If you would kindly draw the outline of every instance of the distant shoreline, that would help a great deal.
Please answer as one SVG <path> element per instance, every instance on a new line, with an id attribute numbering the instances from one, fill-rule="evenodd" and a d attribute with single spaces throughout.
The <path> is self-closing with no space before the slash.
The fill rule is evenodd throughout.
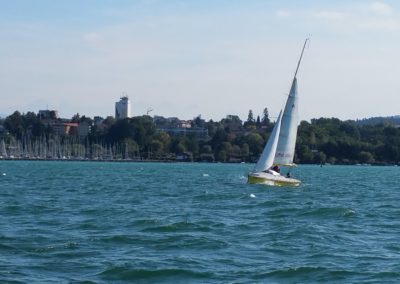
<path id="1" fill-rule="evenodd" d="M 44 158 L 0 158 L 0 161 L 54 161 L 69 162 L 67 161 L 76 162 L 160 162 L 171 163 L 180 162 L 182 161 L 161 160 L 138 159 L 80 159 L 76 158 L 64 159 L 56 159 L 48 158 L 50 159 Z"/>
<path id="2" fill-rule="evenodd" d="M 77 158 L 69 159 L 57 159 L 35 158 L 0 158 L 0 161 L 38 161 L 49 162 L 53 161 L 62 162 L 101 162 L 124 163 L 190 163 L 213 164 L 253 164 L 255 163 L 243 162 L 219 162 L 197 161 L 188 161 L 166 160 L 162 160 L 140 159 L 75 159 Z M 358 166 L 362 167 L 369 166 L 392 166 L 396 167 L 400 165 L 387 163 L 374 163 L 362 164 L 358 163 L 354 164 L 331 164 L 328 163 L 324 164 L 297 164 L 300 165 L 311 165 L 323 167 L 326 166 Z"/>

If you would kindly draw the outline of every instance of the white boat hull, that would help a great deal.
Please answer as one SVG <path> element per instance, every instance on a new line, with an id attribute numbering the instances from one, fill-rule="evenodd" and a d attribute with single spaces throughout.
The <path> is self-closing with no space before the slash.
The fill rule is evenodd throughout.
<path id="1" fill-rule="evenodd" d="M 248 178 L 248 183 L 253 184 L 262 184 L 274 186 L 299 186 L 301 182 L 301 181 L 296 179 L 285 177 L 279 174 L 275 174 L 263 172 L 255 172 L 253 173 L 249 173 Z"/>

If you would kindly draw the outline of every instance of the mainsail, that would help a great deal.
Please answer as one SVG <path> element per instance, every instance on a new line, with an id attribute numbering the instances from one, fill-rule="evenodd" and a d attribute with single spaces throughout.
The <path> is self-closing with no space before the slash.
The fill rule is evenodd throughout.
<path id="1" fill-rule="evenodd" d="M 274 164 L 281 165 L 292 165 L 294 157 L 296 140 L 297 134 L 297 128 L 299 119 L 298 112 L 297 80 L 296 77 L 294 77 L 289 95 L 287 99 L 285 107 L 283 113 L 279 136 L 279 139 L 274 160 Z"/>
<path id="2" fill-rule="evenodd" d="M 303 47 L 297 66 L 291 87 L 289 95 L 287 99 L 282 118 L 282 122 L 278 145 L 277 148 L 274 161 L 274 164 L 290 166 L 293 165 L 293 161 L 294 157 L 296 140 L 297 136 L 297 128 L 299 120 L 298 111 L 297 81 L 296 77 L 298 72 L 304 51 L 306 45 L 309 40 L 308 37 L 304 43 Z"/>
<path id="3" fill-rule="evenodd" d="M 276 122 L 271 134 L 265 147 L 264 148 L 262 153 L 254 169 L 254 172 L 257 172 L 264 171 L 270 168 L 273 164 L 276 151 L 278 143 L 279 133 L 280 133 L 281 125 L 282 111 L 281 111 Z"/>

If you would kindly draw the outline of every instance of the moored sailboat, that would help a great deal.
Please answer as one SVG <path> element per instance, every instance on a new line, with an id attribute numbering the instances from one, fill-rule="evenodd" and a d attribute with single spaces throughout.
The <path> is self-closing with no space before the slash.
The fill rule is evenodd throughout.
<path id="1" fill-rule="evenodd" d="M 297 78 L 297 74 L 308 38 L 306 39 L 301 53 L 288 97 L 283 111 L 279 115 L 272 132 L 254 169 L 248 175 L 248 183 L 261 183 L 269 185 L 276 185 L 280 186 L 285 185 L 289 185 L 298 186 L 301 182 L 300 180 L 291 178 L 289 172 L 287 176 L 280 175 L 279 166 L 289 167 L 289 168 L 294 166 L 293 160 L 294 160 L 295 147 L 297 135 L 297 129 L 299 120 L 298 111 Z"/>

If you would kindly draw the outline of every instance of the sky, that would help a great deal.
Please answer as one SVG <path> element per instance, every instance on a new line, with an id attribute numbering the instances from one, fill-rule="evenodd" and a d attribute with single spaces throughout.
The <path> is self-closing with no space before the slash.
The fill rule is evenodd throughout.
<path id="1" fill-rule="evenodd" d="M 61 117 L 69 118 L 77 113 L 91 117 L 114 115 L 115 102 L 126 93 L 130 97 L 133 115 L 149 114 L 190 119 L 200 115 L 205 119 L 219 120 L 230 114 L 237 115 L 244 121 L 251 109 L 256 117 L 267 107 L 272 118 L 276 117 L 285 102 L 305 38 L 310 37 L 298 75 L 300 114 L 302 120 L 323 117 L 336 117 L 343 120 L 400 114 L 400 1 L 327 1 L 305 0 L 301 1 L 227 0 L 167 0 L 71 0 L 65 1 L 43 0 L 0 0 L 0 114 L 5 117 L 17 110 L 24 112 L 51 109 L 58 110 Z"/>

